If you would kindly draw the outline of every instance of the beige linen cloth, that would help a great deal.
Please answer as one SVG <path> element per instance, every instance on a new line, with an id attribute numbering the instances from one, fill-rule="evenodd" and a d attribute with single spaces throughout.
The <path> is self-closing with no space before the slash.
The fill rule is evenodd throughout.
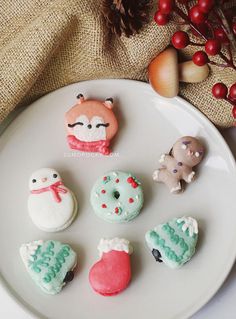
<path id="1" fill-rule="evenodd" d="M 74 82 L 92 79 L 107 78 L 123 78 L 147 81 L 147 67 L 150 61 L 169 44 L 171 35 L 177 27 L 172 24 L 160 28 L 152 20 L 141 33 L 130 38 L 123 37 L 119 38 L 109 32 L 105 25 L 101 10 L 101 0 L 0 0 L 0 122 L 17 106 L 28 104 L 45 94 L 58 88 Z M 228 103 L 214 99 L 211 94 L 212 85 L 217 82 L 223 82 L 228 85 L 236 81 L 236 73 L 228 69 L 222 69 L 212 66 L 210 75 L 204 83 L 196 84 L 181 85 L 180 95 L 189 101 L 207 115 L 210 120 L 218 126 L 223 127 L 232 126 L 234 122 L 231 112 L 231 107 Z M 187 55 L 192 54 L 191 49 L 186 50 Z M 154 1 L 153 11 L 155 11 L 156 1 Z"/>

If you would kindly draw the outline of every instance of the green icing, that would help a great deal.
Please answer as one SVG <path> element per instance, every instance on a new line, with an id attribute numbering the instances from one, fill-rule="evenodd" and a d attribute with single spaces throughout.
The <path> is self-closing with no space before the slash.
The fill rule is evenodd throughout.
<path id="1" fill-rule="evenodd" d="M 90 200 L 93 208 L 96 214 L 103 219 L 110 222 L 119 223 L 127 222 L 136 217 L 139 213 L 142 207 L 143 203 L 143 193 L 142 188 L 138 179 L 131 174 L 124 172 L 116 171 L 114 172 L 110 172 L 98 179 L 94 185 L 91 192 Z M 127 182 L 128 177 L 133 177 L 134 182 L 139 185 L 135 188 L 131 186 L 131 183 Z M 119 193 L 119 197 L 114 196 L 117 193 Z M 131 203 L 129 200 L 131 197 L 133 200 Z M 104 208 L 104 203 L 108 207 Z M 120 180 L 117 183 L 116 180 Z"/>
<path id="2" fill-rule="evenodd" d="M 75 267 L 77 260 L 76 254 L 69 245 L 63 244 L 58 241 L 50 240 L 48 241 L 37 241 L 23 245 L 20 250 L 20 253 L 24 263 L 27 262 L 26 266 L 32 278 L 36 283 L 45 293 L 53 295 L 59 293 L 64 285 L 64 279 L 68 271 L 72 270 Z"/>
<path id="3" fill-rule="evenodd" d="M 123 209 L 121 207 L 117 207 L 118 211 L 118 212 L 119 213 L 115 212 L 118 216 L 119 215 L 122 213 Z"/>
<path id="4" fill-rule="evenodd" d="M 159 246 L 163 249 L 164 252 L 166 257 L 176 262 L 180 262 L 183 258 L 184 253 L 185 255 L 186 250 L 183 250 L 182 254 L 179 256 L 167 245 L 165 240 L 162 238 L 161 238 L 159 234 L 158 234 L 154 231 L 153 230 L 150 234 L 150 238 L 151 238 L 154 244 L 154 245 Z M 172 238 L 174 237 L 169 237 Z"/>
<path id="5" fill-rule="evenodd" d="M 176 218 L 166 223 L 159 225 L 153 230 L 147 232 L 146 236 L 146 240 L 151 250 L 152 249 L 156 249 L 160 251 L 163 260 L 166 264 L 172 268 L 177 268 L 182 265 L 191 258 L 194 253 L 197 240 L 197 234 L 191 237 L 188 231 L 183 231 L 182 228 L 184 222 L 179 223 L 178 224 Z"/>
<path id="6" fill-rule="evenodd" d="M 44 282 L 47 283 L 51 282 L 52 279 L 55 278 L 57 273 L 61 270 L 62 264 L 66 262 L 65 258 L 69 256 L 70 252 L 70 247 L 66 245 L 62 246 L 62 247 L 58 253 L 54 257 L 54 250 L 53 252 L 54 244 L 52 241 L 49 241 L 47 246 L 44 252 L 42 252 L 42 248 L 40 245 L 33 256 L 34 261 L 30 263 L 31 268 L 34 272 L 39 273 L 41 272 L 43 267 L 47 269 L 47 271 L 44 276 L 43 279 Z M 53 256 L 55 261 L 54 265 L 50 265 L 51 260 Z"/>
<path id="7" fill-rule="evenodd" d="M 105 176 L 103 179 L 103 184 L 107 184 L 110 180 L 111 182 L 111 177 L 109 176 Z"/>
<path id="8" fill-rule="evenodd" d="M 162 228 L 169 236 L 170 241 L 175 244 L 178 245 L 182 248 L 182 254 L 178 257 L 181 261 L 184 255 L 189 249 L 188 245 L 187 244 L 184 239 L 177 234 L 175 232 L 174 228 L 173 228 L 167 223 L 163 225 Z M 175 258 L 171 258 L 169 259 L 174 259 L 175 261 Z"/>

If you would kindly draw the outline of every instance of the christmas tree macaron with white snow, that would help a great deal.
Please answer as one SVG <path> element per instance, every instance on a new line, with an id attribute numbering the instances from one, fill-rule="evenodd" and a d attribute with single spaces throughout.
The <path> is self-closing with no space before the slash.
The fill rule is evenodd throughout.
<path id="1" fill-rule="evenodd" d="M 62 230 L 68 227 L 73 221 L 77 214 L 77 202 L 73 193 L 64 185 L 58 172 L 50 168 L 42 168 L 33 173 L 30 178 L 29 183 L 30 194 L 28 200 L 28 208 L 29 214 L 34 224 L 40 229 L 47 232 L 54 232 Z"/>
<path id="2" fill-rule="evenodd" d="M 131 273 L 130 256 L 133 251 L 133 249 L 128 240 L 121 238 L 105 239 L 101 238 L 98 248 L 100 255 L 101 259 L 92 266 L 89 273 L 89 280 L 92 287 L 94 291 L 104 296 L 112 296 L 117 294 L 124 290 L 128 285 L 131 279 Z"/>
<path id="3" fill-rule="evenodd" d="M 23 262 L 32 279 L 45 293 L 49 294 L 54 295 L 60 292 L 63 287 L 69 282 L 73 280 L 74 276 L 74 270 L 76 266 L 77 262 L 77 256 L 76 254 L 69 245 L 60 243 L 59 241 L 49 240 L 45 241 L 41 240 L 37 240 L 26 244 L 23 244 L 20 248 L 20 254 Z"/>
<path id="4" fill-rule="evenodd" d="M 145 236 L 146 242 L 152 253 L 156 261 L 164 263 L 171 268 L 178 268 L 191 259 L 195 252 L 195 248 L 197 243 L 198 237 L 198 226 L 197 222 L 194 218 L 190 217 L 182 217 L 173 219 L 163 224 L 158 225 L 154 229 L 147 232 Z"/>

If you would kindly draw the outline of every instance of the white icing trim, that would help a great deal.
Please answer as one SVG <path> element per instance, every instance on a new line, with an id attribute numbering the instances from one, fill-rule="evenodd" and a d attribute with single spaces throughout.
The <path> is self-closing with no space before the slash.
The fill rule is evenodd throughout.
<path id="1" fill-rule="evenodd" d="M 177 187 L 172 188 L 170 192 L 172 193 L 176 191 L 181 190 L 181 183 L 179 182 L 177 186 Z"/>
<path id="2" fill-rule="evenodd" d="M 189 184 L 192 180 L 195 174 L 195 172 L 193 171 L 188 175 L 187 180 L 187 181 Z"/>
<path id="3" fill-rule="evenodd" d="M 100 257 L 101 257 L 103 253 L 106 253 L 113 250 L 120 251 L 124 251 L 128 254 L 132 254 L 133 250 L 132 246 L 131 246 L 129 241 L 127 239 L 119 238 L 115 237 L 117 238 L 109 239 L 101 238 L 103 239 L 101 239 L 97 248 L 98 248 Z"/>
<path id="4" fill-rule="evenodd" d="M 196 220 L 195 219 L 191 217 L 187 217 L 183 216 L 182 218 L 177 219 L 177 223 L 181 223 L 184 222 L 184 223 L 182 227 L 182 231 L 184 232 L 188 229 L 190 237 L 193 237 L 194 234 L 198 234 L 198 224 Z"/>
<path id="5" fill-rule="evenodd" d="M 166 154 L 162 154 L 159 160 L 159 163 L 163 163 L 165 159 Z"/>
<path id="6" fill-rule="evenodd" d="M 159 171 L 159 169 L 158 169 L 154 171 L 152 177 L 154 181 L 158 181 Z"/>
<path id="7" fill-rule="evenodd" d="M 31 243 L 23 244 L 20 248 L 20 254 L 23 261 L 26 267 L 28 268 L 29 264 L 29 261 L 33 261 L 34 259 L 32 257 L 35 253 L 38 247 L 38 246 L 42 246 L 43 242 L 43 240 L 36 240 L 38 241 L 29 242 Z"/>

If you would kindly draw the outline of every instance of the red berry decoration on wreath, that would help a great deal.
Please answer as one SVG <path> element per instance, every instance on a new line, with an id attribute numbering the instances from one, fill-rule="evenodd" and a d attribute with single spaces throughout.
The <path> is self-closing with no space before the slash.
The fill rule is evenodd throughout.
<path id="1" fill-rule="evenodd" d="M 202 46 L 206 50 L 198 50 L 192 55 L 192 60 L 195 65 L 201 67 L 208 64 L 225 68 L 230 68 L 236 71 L 236 67 L 232 52 L 236 51 L 236 7 L 233 3 L 233 8 L 226 8 L 226 1 L 204 0 L 198 0 L 194 3 L 187 0 L 159 0 L 158 6 L 158 10 L 155 15 L 155 21 L 160 26 L 164 26 L 170 21 L 184 25 L 189 25 L 189 32 L 180 30 L 174 33 L 171 38 L 171 43 L 177 50 L 182 49 L 188 46 Z M 224 99 L 233 105 L 232 115 L 236 119 L 236 84 L 232 85 L 229 90 L 225 84 L 221 83 L 216 83 L 212 89 L 213 96 L 218 99 Z M 191 41 L 188 32 L 203 41 Z M 222 63 L 214 61 L 209 57 L 219 56 L 222 60 Z M 159 94 L 161 93 L 154 87 Z M 150 74 L 150 65 L 149 72 Z"/>

